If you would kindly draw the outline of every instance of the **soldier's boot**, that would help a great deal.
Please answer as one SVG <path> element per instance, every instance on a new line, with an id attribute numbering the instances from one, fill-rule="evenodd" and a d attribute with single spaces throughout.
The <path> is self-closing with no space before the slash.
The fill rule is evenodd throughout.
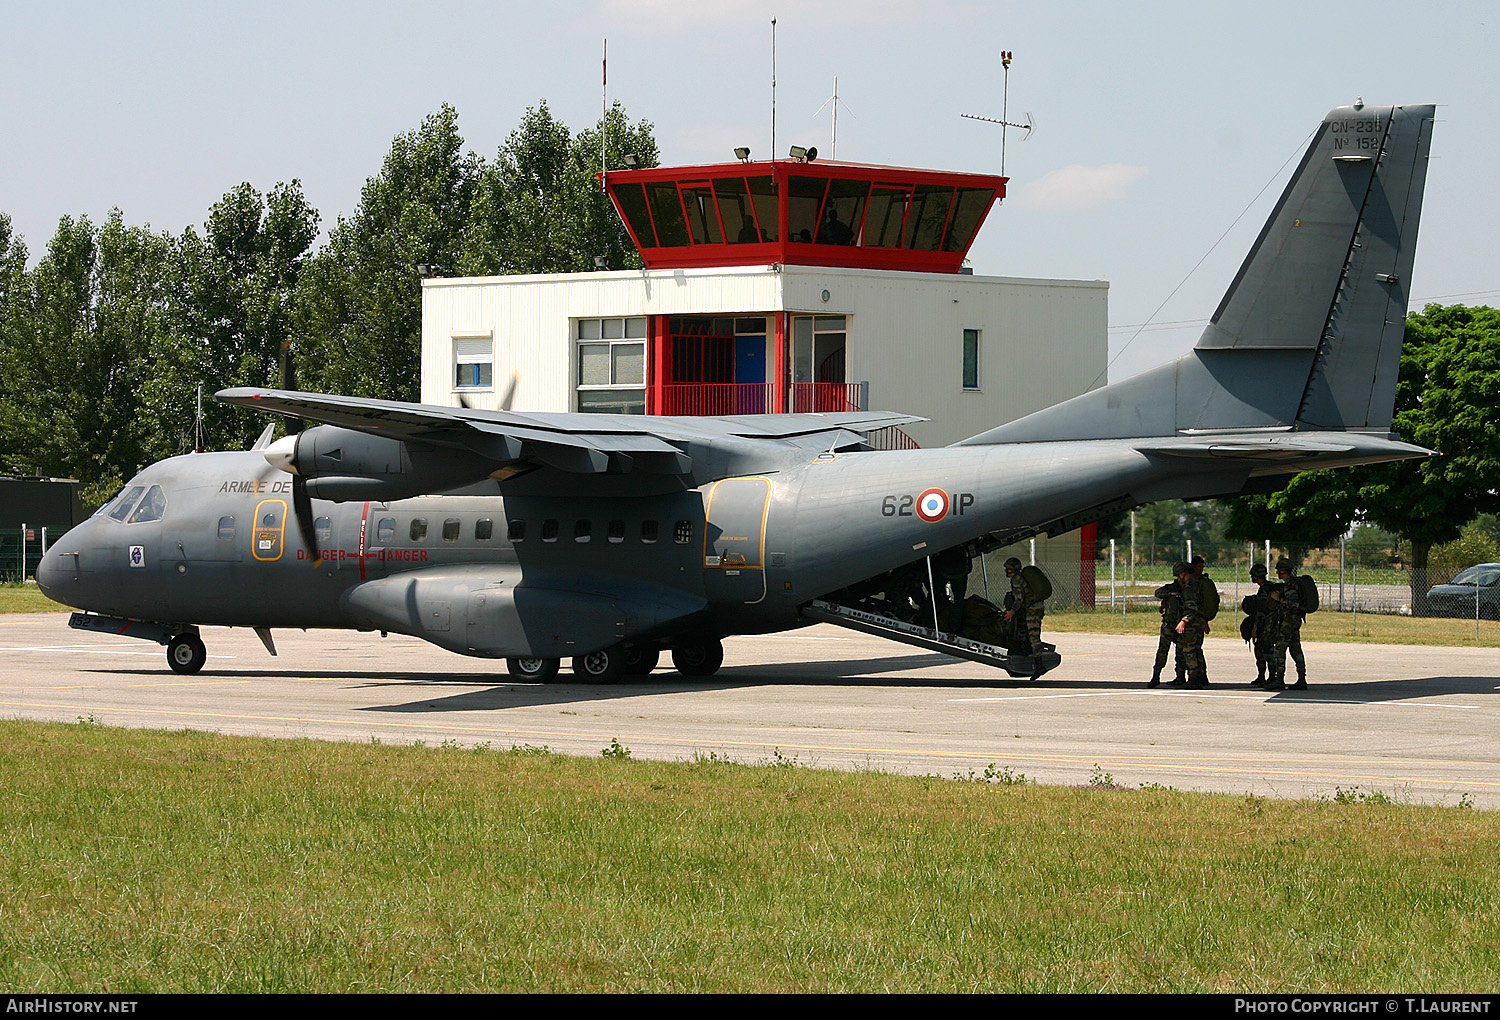
<path id="1" fill-rule="evenodd" d="M 1297 679 L 1294 684 L 1290 685 L 1291 689 L 1306 690 L 1308 686 L 1304 672 L 1299 671 Z"/>
<path id="2" fill-rule="evenodd" d="M 1185 685 L 1189 688 L 1206 688 L 1210 686 L 1210 682 L 1205 672 L 1200 672 Z"/>
<path id="3" fill-rule="evenodd" d="M 1178 671 L 1175 676 L 1175 677 L 1169 684 L 1173 686 L 1187 686 L 1187 681 L 1183 671 Z"/>
<path id="4" fill-rule="evenodd" d="M 1157 687 L 1161 685 L 1160 676 L 1161 671 L 1160 668 L 1155 668 L 1147 687 Z"/>

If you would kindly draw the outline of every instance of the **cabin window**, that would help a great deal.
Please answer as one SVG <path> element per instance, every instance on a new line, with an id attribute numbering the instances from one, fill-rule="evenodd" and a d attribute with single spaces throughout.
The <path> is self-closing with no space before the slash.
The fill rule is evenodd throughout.
<path id="1" fill-rule="evenodd" d="M 574 541 L 580 543 L 586 543 L 590 541 L 592 536 L 592 520 L 579 520 L 575 522 L 574 533 Z"/>
<path id="2" fill-rule="evenodd" d="M 693 523 L 689 520 L 680 520 L 675 524 L 674 535 L 674 539 L 677 544 L 687 544 L 691 542 L 693 533 Z"/>
<path id="3" fill-rule="evenodd" d="M 658 540 L 659 526 L 657 520 L 647 520 L 642 522 L 641 527 L 641 542 L 648 544 L 656 543 Z"/>
<path id="4" fill-rule="evenodd" d="M 476 522 L 475 529 L 475 539 L 479 541 L 488 541 L 492 539 L 494 523 L 492 519 L 481 519 Z"/>
<path id="5" fill-rule="evenodd" d="M 453 342 L 455 369 L 455 388 L 489 387 L 493 385 L 493 339 L 490 335 L 480 336 L 454 336 Z"/>
<path id="6" fill-rule="evenodd" d="M 610 520 L 608 527 L 607 540 L 611 543 L 622 543 L 625 538 L 625 521 L 620 519 Z"/>
<path id="7" fill-rule="evenodd" d="M 383 544 L 391 542 L 396 531 L 396 521 L 392 518 L 383 518 L 378 521 L 376 536 L 377 543 Z"/>
<path id="8" fill-rule="evenodd" d="M 542 532 L 541 536 L 543 542 L 556 542 L 559 534 L 559 522 L 555 519 L 544 519 L 542 526 Z"/>
<path id="9" fill-rule="evenodd" d="M 647 318 L 643 316 L 613 318 L 576 320 L 574 332 L 577 343 L 577 407 L 579 411 L 624 414 L 645 414 Z"/>
<path id="10" fill-rule="evenodd" d="M 979 389 L 979 359 L 980 331 L 976 329 L 963 329 L 962 334 L 962 385 L 964 389 Z"/>
<path id="11" fill-rule="evenodd" d="M 526 522 L 522 518 L 508 521 L 508 540 L 513 543 L 520 542 L 525 539 L 526 527 Z"/>
<path id="12" fill-rule="evenodd" d="M 314 523 L 314 538 L 320 548 L 324 547 L 332 540 L 332 528 L 331 519 L 326 516 L 319 516 Z"/>
<path id="13" fill-rule="evenodd" d="M 426 519 L 418 518 L 414 518 L 411 522 L 409 530 L 410 541 L 417 542 L 425 541 L 428 531 L 428 524 Z"/>
<path id="14" fill-rule="evenodd" d="M 144 491 L 145 486 L 135 486 L 130 489 L 119 501 L 115 508 L 107 515 L 112 519 L 123 523 L 128 517 L 136 502 Z"/>
<path id="15" fill-rule="evenodd" d="M 459 539 L 461 531 L 461 525 L 459 520 L 451 518 L 445 520 L 442 529 L 442 537 L 444 541 L 450 542 L 454 542 Z"/>
<path id="16" fill-rule="evenodd" d="M 218 523 L 217 536 L 220 540 L 230 540 L 234 539 L 236 531 L 236 525 L 234 516 L 226 516 L 220 518 Z"/>

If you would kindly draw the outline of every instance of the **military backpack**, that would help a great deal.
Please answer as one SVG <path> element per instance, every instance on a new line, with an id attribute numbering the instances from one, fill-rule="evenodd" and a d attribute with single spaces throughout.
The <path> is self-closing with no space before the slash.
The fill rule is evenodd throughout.
<path id="1" fill-rule="evenodd" d="M 1308 575 L 1296 575 L 1301 613 L 1306 614 L 1314 612 L 1319 608 L 1319 592 L 1315 580 Z"/>
<path id="2" fill-rule="evenodd" d="M 1033 603 L 1044 601 L 1053 594 L 1053 586 L 1046 574 L 1038 567 L 1033 564 L 1029 564 L 1022 567 L 1020 573 L 1026 584 L 1029 597 Z"/>

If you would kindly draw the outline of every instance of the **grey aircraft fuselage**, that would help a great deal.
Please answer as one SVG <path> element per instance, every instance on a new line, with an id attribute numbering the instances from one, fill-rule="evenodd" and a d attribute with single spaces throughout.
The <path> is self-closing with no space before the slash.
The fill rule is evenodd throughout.
<path id="1" fill-rule="evenodd" d="M 96 615 L 82 622 L 160 639 L 175 670 L 193 672 L 204 662 L 197 625 L 218 624 L 270 628 L 351 628 L 412 634 L 459 653 L 506 658 L 517 676 L 545 676 L 566 655 L 601 679 L 619 676 L 619 658 L 671 648 L 680 669 L 717 669 L 723 636 L 798 628 L 808 603 L 960 545 L 975 553 L 1041 533 L 1057 534 L 1126 508 L 1166 498 L 1203 499 L 1274 489 L 1276 478 L 1300 471 L 1427 456 L 1389 433 L 1434 107 L 1359 107 L 1331 111 L 1196 348 L 1166 366 L 1092 391 L 943 449 L 875 451 L 860 435 L 913 418 L 875 413 L 695 418 L 494 412 L 275 390 L 229 389 L 218 399 L 320 424 L 257 451 L 179 456 L 145 468 L 115 501 L 52 545 L 36 575 L 48 596 Z"/>

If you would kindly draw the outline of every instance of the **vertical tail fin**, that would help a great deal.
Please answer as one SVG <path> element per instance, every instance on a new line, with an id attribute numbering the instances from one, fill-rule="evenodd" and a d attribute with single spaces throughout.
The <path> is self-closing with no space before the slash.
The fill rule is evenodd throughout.
<path id="1" fill-rule="evenodd" d="M 1186 431 L 1277 427 L 1316 430 L 1389 430 L 1434 112 L 1432 105 L 1374 107 L 1360 105 L 1332 110 L 1320 126 L 1301 163 L 1194 350 L 1174 362 L 1080 396 L 964 441 L 968 444 L 1174 435 Z"/>

